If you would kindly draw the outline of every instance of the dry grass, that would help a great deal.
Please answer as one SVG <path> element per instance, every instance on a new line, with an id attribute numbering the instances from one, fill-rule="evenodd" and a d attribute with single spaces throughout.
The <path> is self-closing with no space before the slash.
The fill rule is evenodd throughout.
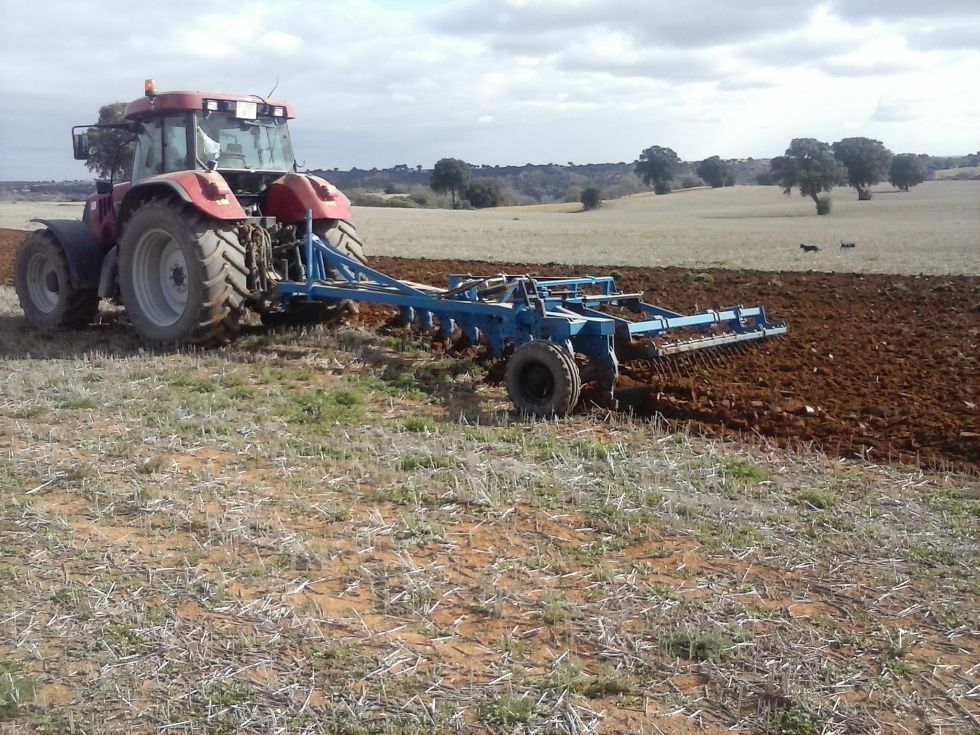
<path id="1" fill-rule="evenodd" d="M 980 176 L 980 166 L 965 167 L 958 167 L 949 169 L 939 170 L 935 172 L 935 178 L 942 180 L 948 180 L 964 174 L 971 176 Z"/>
<path id="2" fill-rule="evenodd" d="M 768 270 L 809 270 L 896 273 L 980 273 L 980 181 L 927 182 L 906 193 L 879 186 L 870 202 L 858 202 L 854 190 L 838 189 L 833 194 L 833 214 L 817 217 L 812 200 L 782 194 L 777 187 L 743 187 L 691 191 L 660 197 L 644 194 L 609 202 L 598 211 L 574 213 L 523 212 L 506 209 L 470 212 L 411 210 L 358 209 L 356 220 L 372 253 L 413 257 L 450 257 L 527 262 L 561 262 L 577 264 L 748 268 Z M 819 244 L 823 250 L 815 255 L 801 252 L 800 242 Z M 841 240 L 858 244 L 853 250 L 840 251 Z"/>
<path id="3" fill-rule="evenodd" d="M 774 450 L 760 443 L 722 444 L 596 413 L 557 423 L 514 420 L 499 389 L 485 386 L 471 364 L 434 357 L 411 338 L 354 331 L 249 336 L 230 349 L 150 354 L 110 314 L 102 327 L 47 339 L 24 332 L 9 289 L 0 291 L 0 732 L 187 733 L 725 732 L 732 729 L 773 733 L 974 732 L 980 724 L 980 634 L 977 629 L 980 480 Z"/>
<path id="4" fill-rule="evenodd" d="M 768 270 L 808 270 L 887 273 L 980 274 L 980 181 L 932 181 L 903 194 L 886 185 L 877 187 L 872 201 L 858 202 L 854 190 L 835 189 L 831 216 L 816 217 L 813 201 L 795 195 L 785 197 L 777 187 L 743 187 L 691 190 L 660 197 L 648 193 L 613 201 L 596 211 L 580 213 L 578 204 L 540 205 L 477 211 L 356 208 L 354 218 L 371 255 L 573 263 L 577 264 L 746 268 Z M 0 227 L 28 228 L 31 216 L 79 217 L 81 205 L 0 202 Z M 822 252 L 808 255 L 798 248 L 801 242 L 821 245 Z M 853 250 L 840 250 L 841 241 L 857 243 Z"/>

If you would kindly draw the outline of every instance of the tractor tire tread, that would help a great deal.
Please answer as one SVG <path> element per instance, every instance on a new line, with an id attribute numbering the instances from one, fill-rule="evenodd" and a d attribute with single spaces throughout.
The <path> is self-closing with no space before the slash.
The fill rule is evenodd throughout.
<path id="1" fill-rule="evenodd" d="M 233 224 L 210 218 L 193 207 L 168 198 L 151 198 L 139 207 L 129 219 L 121 241 L 120 266 L 120 285 L 130 318 L 146 340 L 153 344 L 211 346 L 223 343 L 239 331 L 242 313 L 248 296 L 246 254 L 235 233 Z M 189 238 L 191 250 L 197 252 L 196 263 L 188 262 L 188 268 L 197 267 L 201 288 L 201 300 L 196 306 L 196 317 L 192 325 L 179 334 L 161 334 L 162 330 L 151 324 L 149 329 L 137 322 L 142 320 L 134 313 L 134 286 L 125 266 L 131 250 L 139 240 L 141 219 L 161 217 L 169 221 L 174 235 Z"/>

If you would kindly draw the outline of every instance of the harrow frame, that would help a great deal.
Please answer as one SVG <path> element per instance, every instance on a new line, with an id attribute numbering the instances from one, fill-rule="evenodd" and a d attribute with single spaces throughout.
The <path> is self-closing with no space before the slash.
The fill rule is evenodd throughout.
<path id="1" fill-rule="evenodd" d="M 452 275 L 446 289 L 396 279 L 353 259 L 313 234 L 312 215 L 308 212 L 304 256 L 304 281 L 281 281 L 272 288 L 271 299 L 286 307 L 291 300 L 372 302 L 398 307 L 403 323 L 448 340 L 457 328 L 471 344 L 482 342 L 496 358 L 535 340 L 554 343 L 573 358 L 578 354 L 588 358 L 579 379 L 597 384 L 596 402 L 615 408 L 614 388 L 618 378 L 617 339 L 621 348 L 639 338 L 645 339 L 642 347 L 652 358 L 785 334 L 788 328 L 784 322 L 769 322 L 762 306 L 748 308 L 737 306 L 686 315 L 644 302 L 640 294 L 620 292 L 612 276 L 546 277 L 500 274 L 490 276 Z M 670 342 L 661 339 L 676 332 L 714 330 L 725 327 L 726 333 L 713 333 Z M 636 321 L 599 310 L 603 307 L 613 307 L 640 316 Z"/>

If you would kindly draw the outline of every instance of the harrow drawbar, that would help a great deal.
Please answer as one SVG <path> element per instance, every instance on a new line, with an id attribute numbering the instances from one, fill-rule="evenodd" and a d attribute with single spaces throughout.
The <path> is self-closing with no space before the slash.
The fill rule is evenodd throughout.
<path id="1" fill-rule="evenodd" d="M 273 287 L 270 298 L 288 308 L 290 300 L 370 302 L 398 307 L 403 323 L 448 340 L 458 332 L 472 344 L 482 343 L 497 357 L 509 356 L 506 374 L 507 391 L 518 410 L 535 415 L 565 415 L 577 404 L 583 382 L 596 384 L 595 401 L 615 408 L 614 389 L 620 369 L 616 352 L 661 357 L 763 339 L 786 333 L 786 323 L 768 321 L 763 307 L 735 307 L 686 315 L 644 302 L 640 294 L 620 292 L 612 276 L 563 278 L 500 274 L 489 276 L 453 275 L 445 289 L 395 279 L 352 258 L 314 235 L 309 216 L 304 256 L 304 281 L 281 281 Z"/>

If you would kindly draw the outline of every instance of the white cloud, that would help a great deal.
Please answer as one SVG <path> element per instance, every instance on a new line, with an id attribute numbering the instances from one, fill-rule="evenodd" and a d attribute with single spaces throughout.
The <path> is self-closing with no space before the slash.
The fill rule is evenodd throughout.
<path id="1" fill-rule="evenodd" d="M 258 33 L 253 43 L 254 49 L 260 53 L 267 53 L 279 57 L 287 57 L 296 55 L 303 47 L 302 39 L 291 33 L 275 30 L 271 31 Z"/>
<path id="2" fill-rule="evenodd" d="M 814 136 L 831 141 L 854 134 L 876 137 L 895 150 L 956 152 L 976 149 L 976 105 L 970 94 L 980 73 L 980 50 L 969 34 L 980 27 L 980 8 L 974 0 L 829 1 L 815 7 L 775 0 L 694 0 L 686 4 L 656 0 L 432 0 L 424 4 L 373 0 L 292 0 L 288 4 L 251 0 L 176 0 L 132 6 L 91 0 L 47 0 L 42 14 L 35 5 L 0 1 L 0 178 L 55 178 L 87 175 L 71 158 L 67 134 L 71 124 L 90 122 L 102 103 L 139 97 L 144 77 L 155 77 L 160 89 L 195 89 L 266 94 L 279 79 L 275 96 L 294 101 L 300 116 L 293 124 L 298 154 L 310 166 L 372 167 L 403 163 L 428 165 L 446 155 L 483 163 L 629 161 L 650 144 L 670 145 L 685 159 L 779 155 L 793 137 Z"/>
<path id="3" fill-rule="evenodd" d="M 920 117 L 921 100 L 912 98 L 899 98 L 886 96 L 879 99 L 871 117 L 872 121 L 890 123 L 914 121 Z"/>

